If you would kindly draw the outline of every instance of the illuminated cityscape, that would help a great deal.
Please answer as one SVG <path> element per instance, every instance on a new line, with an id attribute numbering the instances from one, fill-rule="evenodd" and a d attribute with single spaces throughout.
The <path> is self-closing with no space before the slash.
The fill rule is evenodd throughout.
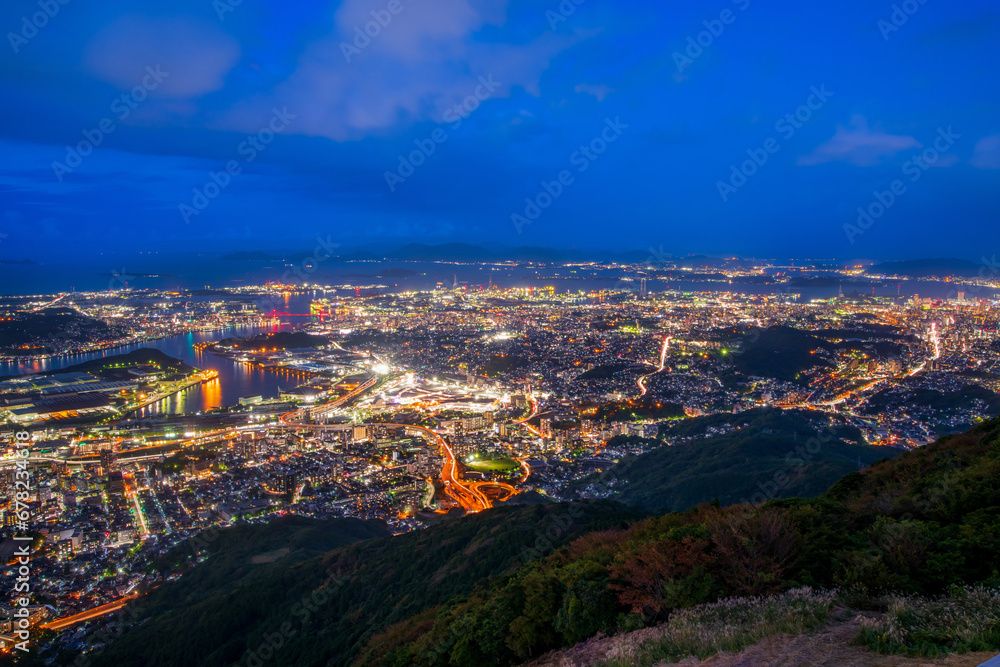
<path id="1" fill-rule="evenodd" d="M 37 485 L 25 505 L 44 540 L 45 568 L 36 621 L 41 628 L 71 628 L 159 583 L 147 573 L 149 563 L 199 531 L 296 515 L 322 519 L 350 517 L 383 521 L 396 534 L 422 529 L 456 513 L 478 512 L 529 493 L 557 500 L 615 496 L 615 488 L 591 482 L 624 458 L 737 430 L 738 424 L 675 437 L 673 425 L 702 417 L 778 409 L 806 414 L 817 425 L 854 427 L 869 445 L 907 450 L 991 418 L 1000 409 L 1000 350 L 995 341 L 1000 312 L 988 280 L 944 297 L 849 295 L 808 299 L 784 286 L 774 267 L 760 266 L 726 273 L 701 289 L 675 290 L 651 266 L 614 266 L 623 279 L 604 289 L 480 285 L 440 286 L 432 291 L 371 289 L 344 297 L 336 286 L 272 284 L 219 292 L 209 297 L 135 290 L 20 298 L 5 313 L 7 323 L 42 312 L 61 317 L 53 302 L 91 325 L 76 339 L 11 346 L 8 359 L 28 370 L 42 361 L 107 348 L 75 370 L 70 366 L 9 377 L 0 384 L 0 406 L 9 429 L 32 428 L 35 437 L 29 454 Z M 183 338 L 194 358 L 277 379 L 278 390 L 220 404 L 219 371 L 191 366 L 150 346 L 171 336 Z M 766 294 L 740 291 L 739 282 L 748 278 L 775 282 Z M 6 484 L 13 484 L 16 445 L 12 439 L 2 461 Z M 300 315 L 261 310 L 277 300 L 307 312 Z M 544 266 L 544 271 L 586 274 L 598 266 Z M 17 524 L 13 498 L 0 509 L 8 529 Z M 826 274 L 857 282 L 860 272 L 850 268 Z M 888 276 L 868 277 L 870 285 L 885 286 Z M 208 340 L 193 342 L 195 332 L 208 332 Z M 194 389 L 197 400 L 175 400 Z M 139 347 L 122 355 L 123 342 Z"/>
<path id="2" fill-rule="evenodd" d="M 0 667 L 1000 667 L 1000 29 L 997 0 L 683 3 L 564 0 L 314 0 L 309 2 L 35 0 L 0 3 L 0 628 Z"/>

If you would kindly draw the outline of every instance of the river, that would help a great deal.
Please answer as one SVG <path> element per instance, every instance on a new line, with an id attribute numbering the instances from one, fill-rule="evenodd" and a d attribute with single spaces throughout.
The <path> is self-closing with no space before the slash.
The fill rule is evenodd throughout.
<path id="1" fill-rule="evenodd" d="M 309 318 L 286 318 L 266 326 L 245 326 L 180 334 L 156 340 L 88 353 L 55 357 L 20 363 L 0 363 L 0 376 L 37 373 L 62 369 L 91 360 L 122 354 L 141 348 L 154 348 L 199 369 L 212 369 L 218 372 L 218 379 L 194 386 L 145 408 L 143 414 L 169 413 L 173 414 L 203 412 L 211 408 L 236 405 L 241 397 L 260 395 L 267 398 L 278 396 L 279 389 L 293 388 L 304 379 L 288 371 L 266 370 L 195 349 L 198 343 L 230 337 L 245 337 L 260 333 L 293 330 Z M 290 303 L 294 307 L 304 307 L 308 313 L 309 297 L 297 297 L 303 303 Z"/>

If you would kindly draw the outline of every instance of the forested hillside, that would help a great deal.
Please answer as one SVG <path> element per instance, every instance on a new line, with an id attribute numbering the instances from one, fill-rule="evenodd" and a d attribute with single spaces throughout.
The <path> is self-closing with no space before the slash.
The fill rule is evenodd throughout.
<path id="1" fill-rule="evenodd" d="M 758 503 L 775 498 L 817 496 L 846 474 L 885 458 L 897 457 L 903 450 L 866 445 L 858 429 L 840 422 L 829 424 L 824 414 L 822 423 L 807 411 L 789 411 L 764 408 L 733 415 L 721 414 L 669 423 L 660 435 L 678 444 L 664 446 L 649 440 L 654 449 L 637 457 L 626 458 L 605 472 L 580 481 L 573 488 L 583 491 L 591 487 L 611 489 L 616 499 L 657 512 L 685 510 L 702 502 L 717 500 L 724 506 L 744 502 Z"/>
<path id="2" fill-rule="evenodd" d="M 650 516 L 612 501 L 502 507 L 397 537 L 368 539 L 286 565 L 275 559 L 265 577 L 253 577 L 237 587 L 227 583 L 237 565 L 231 554 L 248 552 L 237 528 L 193 573 L 149 595 L 147 619 L 134 625 L 95 660 L 94 665 L 234 665 L 265 654 L 272 665 L 514 665 L 601 633 L 615 633 L 663 623 L 673 611 L 732 596 L 772 594 L 803 586 L 841 589 L 866 599 L 889 591 L 939 595 L 955 584 L 1000 582 L 1000 421 L 994 420 L 973 430 L 844 476 L 820 497 L 775 499 L 761 505 L 701 504 L 684 512 Z"/>

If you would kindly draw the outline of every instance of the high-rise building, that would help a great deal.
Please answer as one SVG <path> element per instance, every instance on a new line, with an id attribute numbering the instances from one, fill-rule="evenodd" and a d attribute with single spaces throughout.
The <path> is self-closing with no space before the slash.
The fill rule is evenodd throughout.
<path id="1" fill-rule="evenodd" d="M 267 442 L 263 439 L 240 442 L 237 450 L 244 459 L 251 460 L 260 460 L 267 452 Z"/>
<path id="2" fill-rule="evenodd" d="M 113 470 L 116 460 L 116 455 L 114 451 L 109 449 L 105 449 L 100 451 L 100 464 L 105 474 L 109 474 Z"/>
<path id="3" fill-rule="evenodd" d="M 108 475 L 108 481 L 107 490 L 111 494 L 125 495 L 125 485 L 123 476 L 121 472 L 113 472 Z"/>
<path id="4" fill-rule="evenodd" d="M 67 539 L 68 540 L 62 540 L 56 543 L 56 556 L 61 560 L 67 559 L 73 557 L 73 545 L 72 541 Z"/>
<path id="5" fill-rule="evenodd" d="M 279 488 L 280 492 L 290 498 L 295 493 L 297 477 L 295 473 L 284 473 L 279 478 Z"/>

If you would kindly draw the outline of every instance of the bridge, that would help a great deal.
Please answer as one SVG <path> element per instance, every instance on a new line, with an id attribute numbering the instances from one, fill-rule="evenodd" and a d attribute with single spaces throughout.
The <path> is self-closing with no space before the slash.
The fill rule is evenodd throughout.
<path id="1" fill-rule="evenodd" d="M 285 424 L 295 424 L 298 419 L 307 415 L 314 416 L 326 414 L 341 406 L 347 402 L 359 396 L 363 393 L 377 384 L 379 377 L 374 377 L 345 395 L 330 403 L 314 407 L 303 408 L 283 414 L 280 418 L 281 422 Z"/>
<path id="2" fill-rule="evenodd" d="M 446 494 L 468 511 L 475 512 L 487 509 L 493 506 L 492 495 L 497 500 L 506 500 L 517 493 L 517 489 L 508 484 L 497 482 L 466 481 L 462 479 L 456 458 L 450 445 L 442 435 L 425 427 L 408 424 L 384 423 L 388 427 L 400 427 L 405 430 L 416 431 L 427 437 L 431 441 L 435 442 L 446 458 L 441 475 Z M 307 414 L 314 416 L 326 414 L 356 397 L 376 384 L 379 378 L 373 378 L 351 392 L 329 404 L 313 408 L 304 408 L 281 415 L 281 426 L 271 428 L 306 430 L 312 429 L 323 430 L 342 430 L 344 425 L 307 424 L 297 421 Z M 533 404 L 537 413 L 537 403 Z"/>
<path id="3" fill-rule="evenodd" d="M 317 308 L 309 313 L 290 313 L 279 311 L 275 309 L 271 311 L 262 314 L 262 317 L 274 319 L 282 317 L 317 317 L 321 320 L 324 318 L 333 316 L 333 312 L 328 309 Z"/>
<path id="4" fill-rule="evenodd" d="M 153 460 L 172 452 L 160 451 L 143 454 L 135 454 L 151 450 L 160 450 L 173 444 L 178 444 L 177 449 L 181 449 L 203 445 L 223 437 L 227 434 L 241 429 L 242 427 L 215 430 L 192 439 L 167 442 L 129 450 L 122 450 L 117 453 L 117 462 L 123 464 L 144 461 Z M 50 455 L 38 454 L 29 457 L 28 463 L 57 463 L 69 466 L 77 466 L 100 465 L 100 455 L 86 455 L 69 458 L 61 458 Z M 20 459 L 13 457 L 0 460 L 0 469 L 10 467 L 16 467 Z"/>
<path id="5" fill-rule="evenodd" d="M 123 608 L 129 600 L 134 599 L 137 595 L 131 594 L 100 606 L 66 617 L 56 619 L 42 625 L 42 629 L 58 631 L 83 622 L 89 621 L 119 610 Z"/>

